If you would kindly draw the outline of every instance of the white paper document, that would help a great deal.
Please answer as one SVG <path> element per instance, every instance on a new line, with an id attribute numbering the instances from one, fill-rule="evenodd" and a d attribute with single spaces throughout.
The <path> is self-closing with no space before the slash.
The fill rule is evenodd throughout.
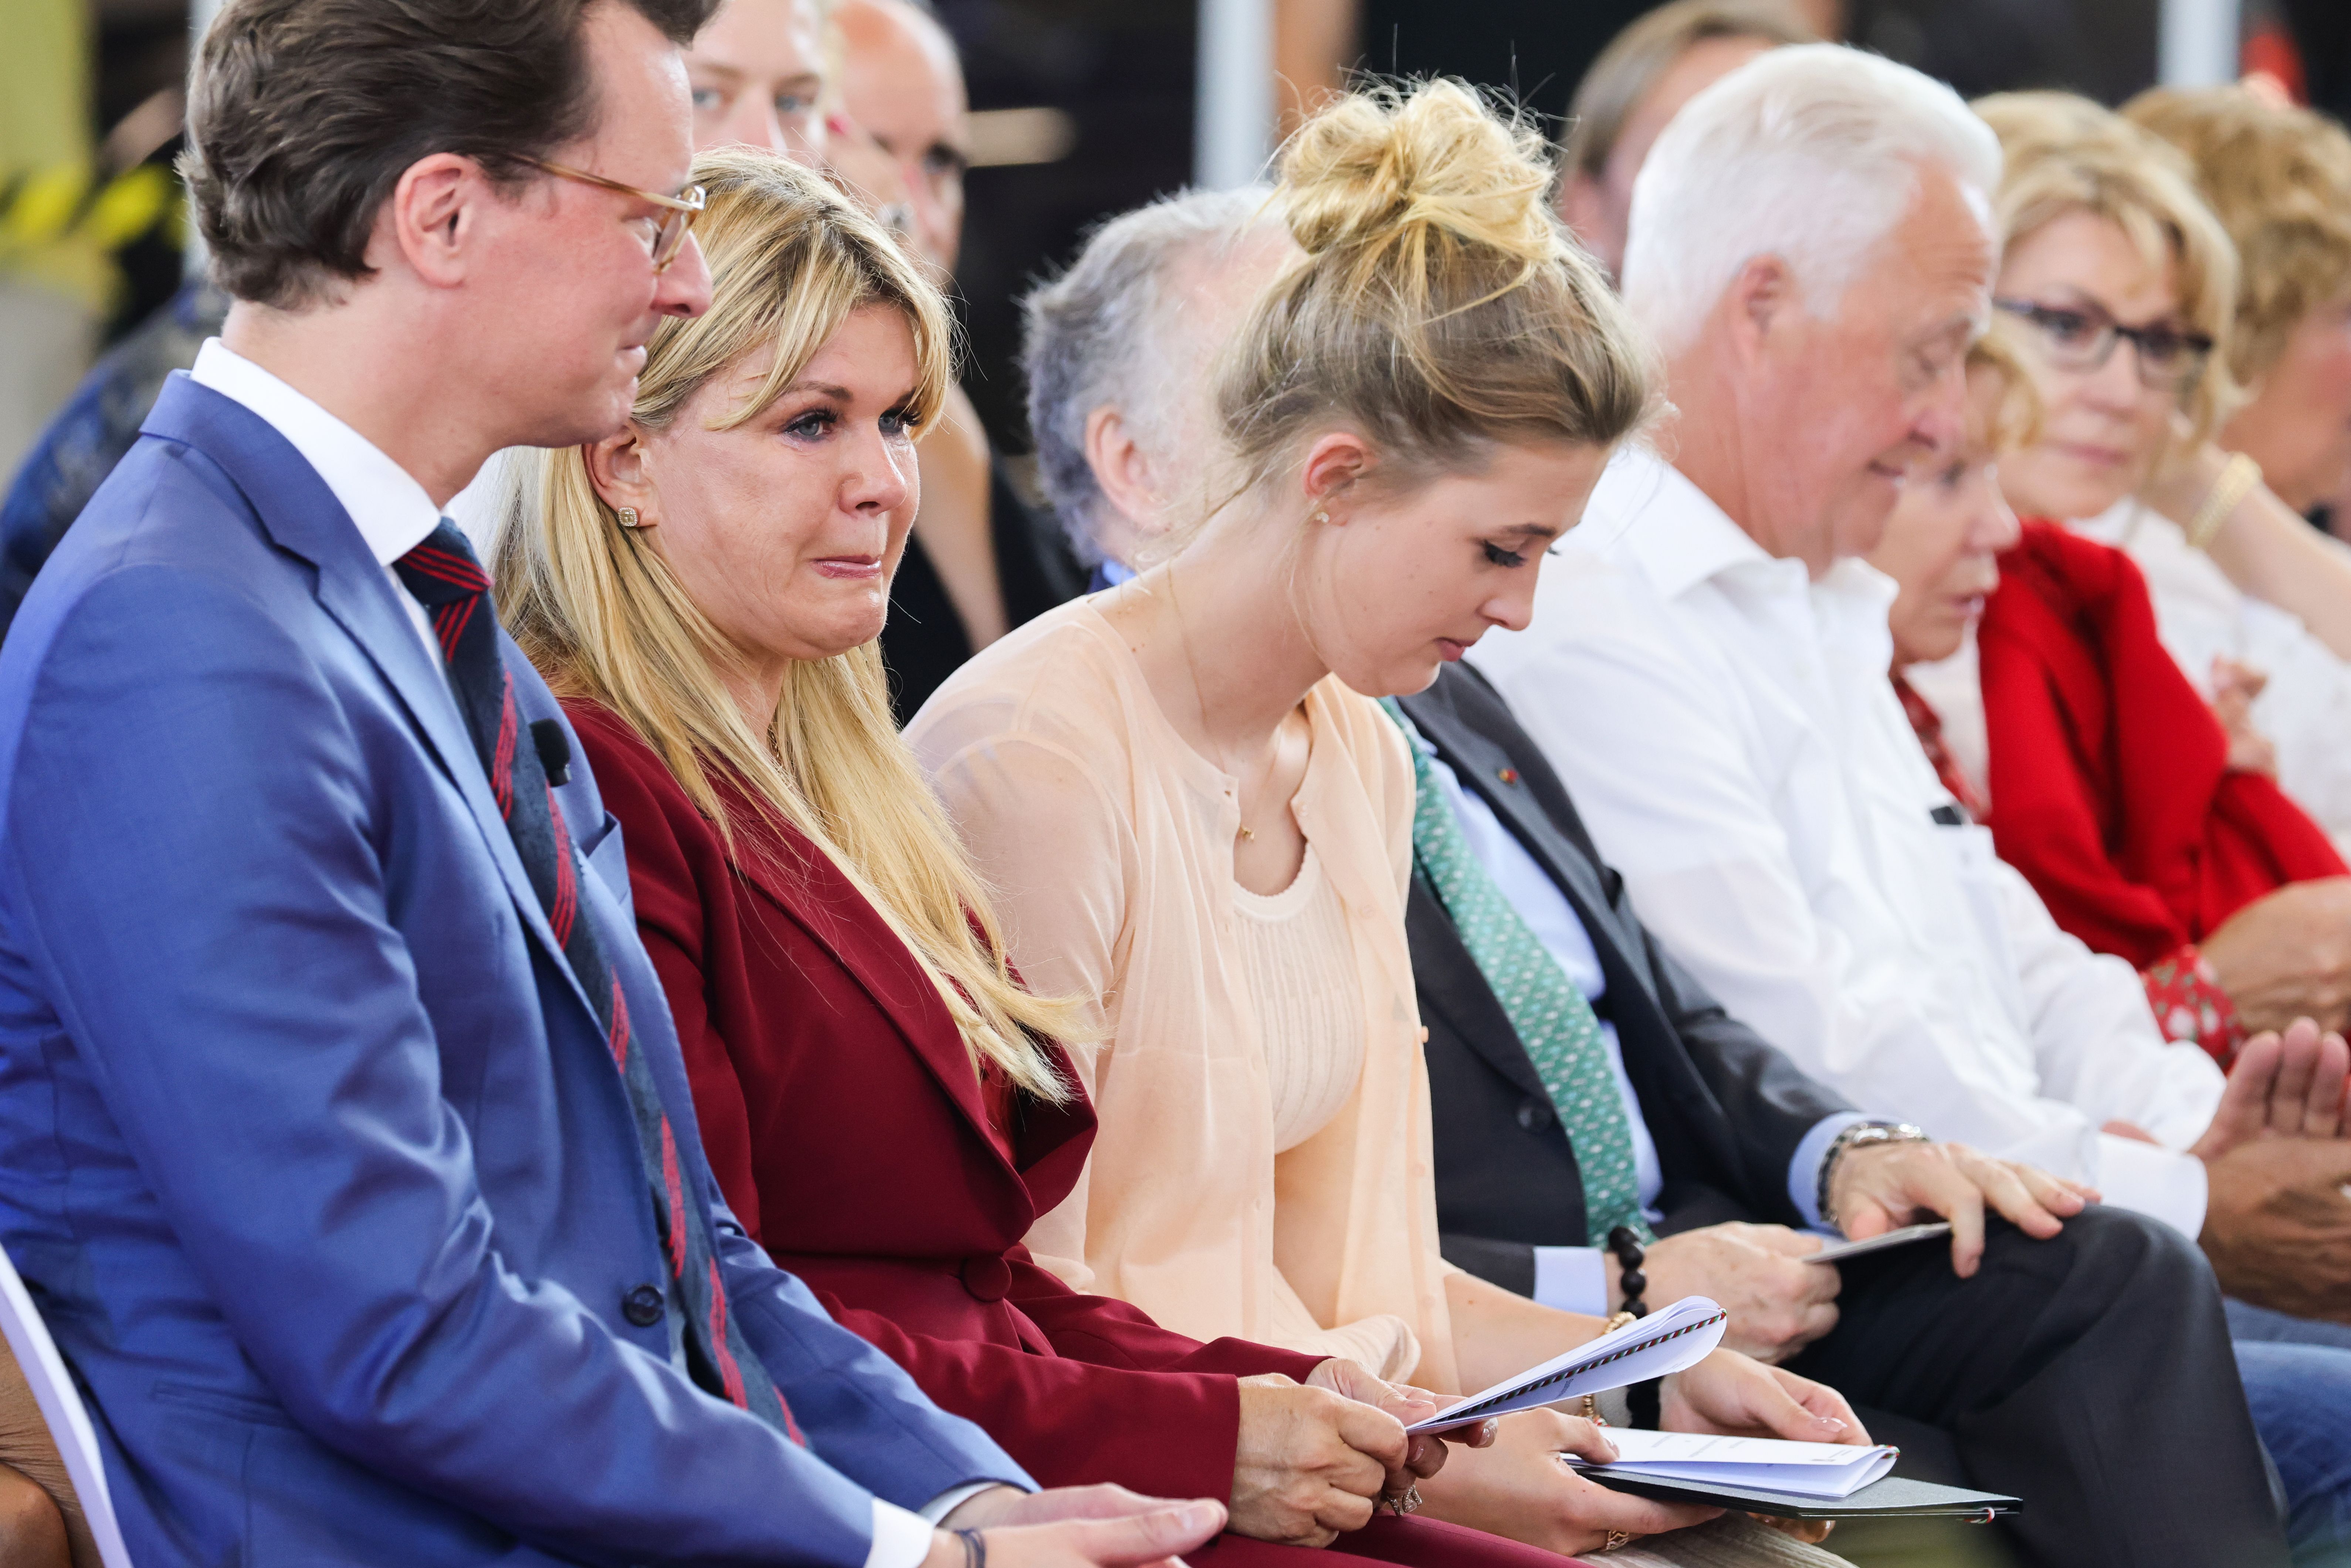
<path id="1" fill-rule="evenodd" d="M 1598 1469 L 1660 1479 L 1759 1489 L 1823 1499 L 1843 1499 L 1887 1474 L 1898 1459 L 1898 1450 L 1889 1446 L 1862 1447 L 1611 1427 L 1605 1434 L 1621 1457 L 1605 1467 L 1568 1457 L 1579 1469 Z"/>
<path id="2" fill-rule="evenodd" d="M 1406 1427 L 1411 1432 L 1444 1431 L 1502 1415 L 1595 1394 L 1670 1375 L 1699 1360 L 1717 1347 L 1725 1331 L 1727 1314 L 1709 1298 L 1685 1297 L 1632 1323 L 1482 1391 L 1433 1416 Z"/>

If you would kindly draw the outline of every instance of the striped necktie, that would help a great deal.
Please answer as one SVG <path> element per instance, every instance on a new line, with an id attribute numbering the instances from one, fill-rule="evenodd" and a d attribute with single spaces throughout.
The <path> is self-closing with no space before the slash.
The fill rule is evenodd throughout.
<path id="1" fill-rule="evenodd" d="M 1505 1011 L 1559 1116 L 1576 1161 L 1585 1207 L 1587 1242 L 1598 1247 L 1616 1226 L 1627 1226 L 1646 1243 L 1656 1239 L 1639 1207 L 1637 1173 L 1627 1114 L 1609 1064 L 1597 1016 L 1587 1000 L 1477 859 L 1436 777 L 1423 737 L 1392 697 L 1381 705 L 1405 733 L 1413 763 L 1416 789 L 1413 841 L 1416 866 L 1447 913 L 1473 960 Z"/>
<path id="2" fill-rule="evenodd" d="M 623 1315 L 641 1327 L 666 1319 L 673 1359 L 683 1363 L 696 1385 L 763 1418 L 796 1443 L 805 1444 L 788 1407 L 729 1313 L 704 1206 L 688 1201 L 674 1134 L 643 1051 L 632 1050 L 626 995 L 606 964 L 593 923 L 581 911 L 578 895 L 581 866 L 536 738 L 548 734 L 559 764 L 569 748 L 555 721 L 540 721 L 525 736 L 488 595 L 489 580 L 462 533 L 444 517 L 432 536 L 393 563 L 397 577 L 424 609 L 444 658 L 448 678 L 489 779 L 491 790 L 556 940 L 595 1010 L 631 1102 L 669 1278 L 665 1291 L 640 1286 L 624 1299 Z"/>

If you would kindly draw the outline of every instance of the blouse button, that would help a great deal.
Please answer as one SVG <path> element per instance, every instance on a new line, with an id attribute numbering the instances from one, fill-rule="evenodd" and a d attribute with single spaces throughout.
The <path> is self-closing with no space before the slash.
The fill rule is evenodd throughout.
<path id="1" fill-rule="evenodd" d="M 975 1254 L 965 1259 L 959 1271 L 962 1281 L 968 1292 L 981 1301 L 1000 1301 L 1008 1294 L 1011 1280 L 1009 1266 L 1000 1254 Z"/>

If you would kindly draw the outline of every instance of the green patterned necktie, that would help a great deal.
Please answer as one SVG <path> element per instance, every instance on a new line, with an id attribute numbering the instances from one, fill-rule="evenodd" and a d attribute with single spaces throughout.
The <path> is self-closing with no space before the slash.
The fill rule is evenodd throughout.
<path id="1" fill-rule="evenodd" d="M 1405 732 L 1414 768 L 1416 798 L 1412 837 L 1416 864 L 1451 918 L 1466 947 L 1502 1006 L 1560 1117 L 1576 1160 L 1584 1198 L 1589 1245 L 1600 1246 L 1619 1225 L 1630 1227 L 1646 1244 L 1656 1239 L 1639 1208 L 1637 1175 L 1627 1116 L 1609 1064 L 1598 1019 L 1589 1003 L 1477 859 L 1437 780 L 1420 735 L 1393 698 L 1381 705 Z"/>

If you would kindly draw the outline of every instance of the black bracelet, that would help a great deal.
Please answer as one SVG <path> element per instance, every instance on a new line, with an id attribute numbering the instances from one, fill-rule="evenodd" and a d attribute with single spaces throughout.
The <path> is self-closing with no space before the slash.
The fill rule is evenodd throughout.
<path id="1" fill-rule="evenodd" d="M 1647 1281 L 1642 1270 L 1646 1256 L 1644 1247 L 1637 1234 L 1629 1226 L 1618 1226 L 1610 1230 L 1606 1245 L 1621 1264 L 1620 1287 L 1623 1297 L 1622 1310 L 1637 1319 L 1646 1315 L 1647 1310 L 1644 1299 Z"/>
<path id="2" fill-rule="evenodd" d="M 956 1529 L 951 1532 L 963 1543 L 965 1553 L 965 1568 L 986 1568 L 987 1548 L 983 1531 L 977 1529 Z"/>

